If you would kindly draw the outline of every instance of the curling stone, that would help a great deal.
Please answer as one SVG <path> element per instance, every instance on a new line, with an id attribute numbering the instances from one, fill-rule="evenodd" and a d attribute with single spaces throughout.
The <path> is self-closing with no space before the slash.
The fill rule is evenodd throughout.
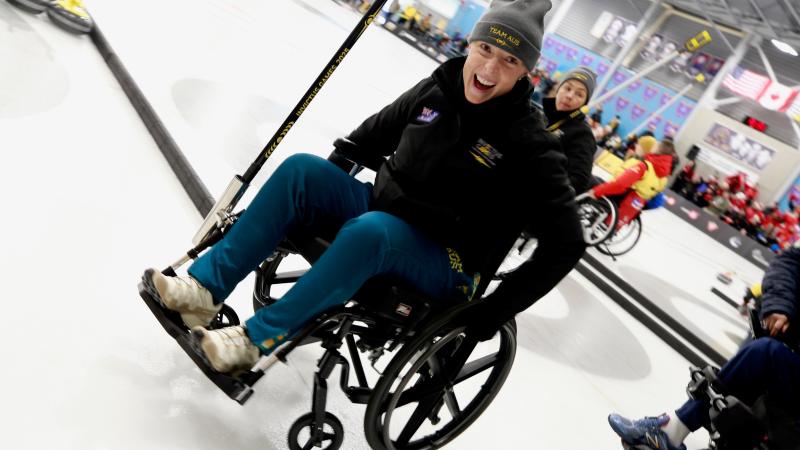
<path id="1" fill-rule="evenodd" d="M 726 285 L 730 285 L 733 281 L 733 277 L 731 272 L 723 272 L 718 274 L 717 275 L 717 280 L 721 282 Z"/>
<path id="2" fill-rule="evenodd" d="M 53 2 L 47 12 L 50 19 L 59 26 L 68 31 L 80 34 L 88 33 L 94 28 L 94 23 L 91 17 L 86 10 L 81 0 L 58 0 Z"/>

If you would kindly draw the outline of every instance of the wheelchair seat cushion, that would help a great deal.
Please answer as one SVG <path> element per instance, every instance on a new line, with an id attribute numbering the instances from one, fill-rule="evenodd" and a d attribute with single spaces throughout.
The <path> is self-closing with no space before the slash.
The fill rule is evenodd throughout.
<path id="1" fill-rule="evenodd" d="M 419 292 L 411 284 L 390 275 L 379 275 L 369 280 L 353 295 L 353 299 L 364 309 L 367 314 L 375 314 L 377 319 L 387 320 L 393 324 L 402 326 L 408 331 L 432 312 L 436 313 L 444 310 L 454 305 L 455 301 L 444 299 L 431 299 Z M 330 246 L 330 242 L 324 237 L 317 236 L 304 232 L 297 231 L 290 233 L 280 245 L 280 249 L 294 253 L 298 253 L 312 265 Z"/>

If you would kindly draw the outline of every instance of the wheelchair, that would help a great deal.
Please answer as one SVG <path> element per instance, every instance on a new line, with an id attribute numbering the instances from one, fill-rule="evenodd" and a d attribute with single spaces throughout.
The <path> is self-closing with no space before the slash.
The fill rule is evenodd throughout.
<path id="1" fill-rule="evenodd" d="M 641 214 L 623 226 L 618 228 L 618 213 L 616 204 L 610 199 L 605 196 L 595 200 L 585 193 L 576 197 L 580 219 L 583 228 L 584 240 L 587 245 L 594 247 L 601 253 L 614 258 L 622 255 L 633 249 L 640 239 L 642 232 Z"/>
<path id="2" fill-rule="evenodd" d="M 774 398 L 768 393 L 758 398 L 754 404 L 748 406 L 734 396 L 725 394 L 726 389 L 717 378 L 719 368 L 708 366 L 703 369 L 695 367 L 690 368 L 690 381 L 685 389 L 690 398 L 703 400 L 710 405 L 709 411 L 710 423 L 707 427 L 710 438 L 708 450 L 800 450 L 800 422 L 777 405 Z M 753 339 L 769 336 L 769 332 L 763 328 L 756 308 L 749 308 L 750 333 Z M 781 340 L 795 352 L 800 351 L 800 341 L 795 333 L 784 336 Z"/>
<path id="3" fill-rule="evenodd" d="M 712 366 L 708 366 L 702 370 L 696 367 L 690 368 L 691 378 L 686 390 L 690 398 L 704 400 L 710 405 L 709 411 L 710 423 L 707 427 L 710 438 L 708 450 L 800 450 L 800 430 L 796 419 L 780 408 L 768 393 L 758 398 L 754 404 L 748 406 L 734 396 L 725 394 L 725 389 L 717 378 L 718 369 Z"/>
<path id="4" fill-rule="evenodd" d="M 587 245 L 592 246 L 597 246 L 610 238 L 614 232 L 618 221 L 617 207 L 610 199 L 603 197 L 596 199 L 589 197 L 587 192 L 576 196 L 579 217 L 583 230 L 584 240 Z"/>
<path id="5" fill-rule="evenodd" d="M 313 383 L 311 411 L 296 420 L 288 432 L 288 448 L 292 450 L 317 448 L 335 450 L 343 446 L 344 432 L 341 421 L 326 409 L 327 380 L 338 366 L 340 387 L 350 402 L 366 405 L 364 432 L 369 445 L 374 449 L 397 450 L 435 449 L 447 444 L 469 427 L 493 401 L 509 374 L 516 352 L 516 326 L 513 319 L 505 324 L 487 341 L 485 330 L 476 330 L 469 325 L 470 311 L 480 300 L 456 303 L 427 298 L 402 281 L 383 276 L 372 278 L 346 304 L 328 311 L 305 326 L 268 356 L 262 356 L 252 369 L 241 373 L 225 374 L 214 371 L 199 348 L 199 338 L 185 327 L 179 315 L 160 306 L 145 276 L 139 287 L 140 294 L 164 328 L 179 344 L 210 380 L 235 401 L 243 405 L 253 394 L 255 384 L 274 363 L 283 362 L 296 346 L 319 343 L 325 351 L 318 361 Z M 286 258 L 297 254 L 312 265 L 328 247 L 331 236 L 294 233 L 284 239 L 273 254 L 257 268 L 252 307 L 258 309 L 280 301 L 279 291 L 297 281 L 306 270 L 284 270 Z M 239 324 L 238 315 L 225 304 L 210 327 L 215 328 Z M 370 384 L 362 360 L 362 354 L 378 373 L 377 381 Z M 357 158 L 335 151 L 332 157 L 353 161 Z M 230 226 L 218 229 L 212 244 L 218 241 Z M 473 296 L 479 300 L 489 280 Z M 364 167 L 354 162 L 352 176 Z M 387 364 L 381 371 L 376 366 L 381 359 Z M 351 369 L 355 376 L 355 385 L 350 384 Z M 166 269 L 165 275 L 174 275 L 174 270 Z M 341 351 L 343 345 L 348 349 L 346 357 Z M 376 161 L 366 166 L 374 170 Z"/>

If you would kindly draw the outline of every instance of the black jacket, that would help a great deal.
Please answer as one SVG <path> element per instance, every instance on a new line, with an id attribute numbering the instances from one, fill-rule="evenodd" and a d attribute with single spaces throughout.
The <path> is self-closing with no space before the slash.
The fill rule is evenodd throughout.
<path id="1" fill-rule="evenodd" d="M 762 319 L 774 313 L 778 313 L 786 315 L 792 323 L 791 328 L 795 328 L 800 324 L 796 323 L 798 319 L 796 314 L 800 296 L 800 248 L 791 248 L 784 251 L 771 263 L 766 272 L 762 284 L 762 294 L 760 315 Z"/>
<path id="2" fill-rule="evenodd" d="M 583 242 L 572 190 L 567 177 L 566 160 L 551 134 L 545 131 L 542 114 L 529 105 L 530 83 L 523 78 L 510 93 L 480 105 L 472 105 L 464 99 L 462 73 L 465 58 L 457 58 L 447 62 L 388 106 L 366 120 L 347 137 L 362 151 L 376 152 L 390 157 L 377 173 L 371 209 L 390 212 L 422 230 L 460 254 L 466 271 L 481 273 L 484 287 L 527 223 L 535 223 L 540 245 L 533 257 L 508 278 L 495 292 L 491 310 L 497 323 L 509 319 L 549 291 L 573 268 L 583 251 Z M 519 204 L 529 204 L 530 208 L 518 208 Z"/>
<path id="3" fill-rule="evenodd" d="M 567 157 L 567 166 L 570 182 L 577 193 L 583 193 L 589 189 L 594 155 L 597 149 L 597 144 L 591 129 L 584 119 L 585 115 L 581 113 L 569 119 L 571 112 L 557 111 L 554 98 L 544 98 L 542 104 L 543 108 L 548 120 L 548 126 L 552 126 L 560 121 L 564 120 L 554 133 L 559 138 L 562 149 Z"/>

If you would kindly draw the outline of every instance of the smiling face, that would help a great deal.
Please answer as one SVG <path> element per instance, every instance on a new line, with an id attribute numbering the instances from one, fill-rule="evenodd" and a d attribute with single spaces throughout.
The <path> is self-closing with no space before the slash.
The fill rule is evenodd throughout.
<path id="1" fill-rule="evenodd" d="M 587 90 L 585 85 L 577 80 L 571 79 L 564 82 L 559 88 L 556 95 L 556 109 L 559 111 L 573 111 L 583 106 L 587 100 Z"/>
<path id="2" fill-rule="evenodd" d="M 464 93 L 467 101 L 473 104 L 480 104 L 510 92 L 518 81 L 527 75 L 528 70 L 521 60 L 504 50 L 482 41 L 474 41 L 469 46 L 469 53 L 463 69 L 464 87 Z"/>

